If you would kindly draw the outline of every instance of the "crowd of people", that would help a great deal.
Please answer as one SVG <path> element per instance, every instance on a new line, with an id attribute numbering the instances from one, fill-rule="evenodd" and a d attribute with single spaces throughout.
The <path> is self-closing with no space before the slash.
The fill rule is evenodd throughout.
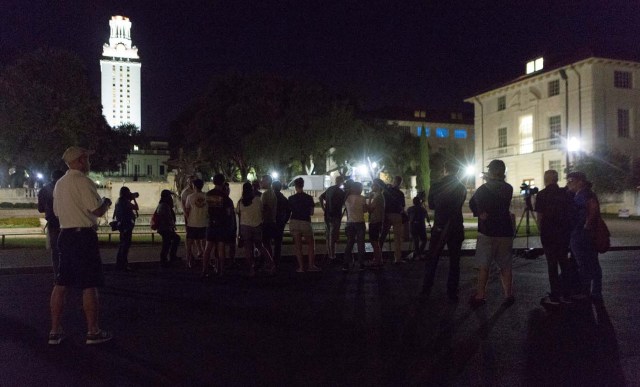
<path id="1" fill-rule="evenodd" d="M 456 163 L 446 163 L 443 169 L 443 177 L 433 183 L 428 195 L 420 194 L 413 199 L 413 206 L 405 210 L 405 196 L 401 189 L 402 177 L 396 176 L 391 185 L 374 178 L 369 195 L 363 195 L 363 185 L 337 176 L 335 183 L 318 197 L 324 216 L 328 263 L 338 260 L 338 243 L 343 222 L 346 239 L 342 262 L 342 271 L 379 270 L 383 265 L 382 245 L 393 231 L 393 264 L 404 264 L 402 245 L 407 229 L 413 240 L 412 259 L 426 260 L 422 296 L 429 297 L 433 286 L 438 262 L 445 245 L 449 255 L 449 272 L 446 287 L 449 300 L 458 302 L 460 275 L 460 258 L 464 232 L 462 209 L 467 197 L 467 189 L 458 177 L 459 169 Z M 186 267 L 192 269 L 201 261 L 201 278 L 223 275 L 228 264 L 235 264 L 236 247 L 243 249 L 247 274 L 254 277 L 258 270 L 274 275 L 280 264 L 284 231 L 287 224 L 293 240 L 298 273 L 322 271 L 317 259 L 312 217 L 316 208 L 313 197 L 304 192 L 304 178 L 294 180 L 295 193 L 288 198 L 281 193 L 282 184 L 265 174 L 257 184 L 244 183 L 240 200 L 234 204 L 230 197 L 230 187 L 222 174 L 213 176 L 214 188 L 203 193 L 204 182 L 195 176 L 189 178 L 188 187 L 178 196 L 183 208 L 186 227 Z M 62 157 L 69 169 L 66 173 L 54 170 L 51 182 L 40 191 L 38 209 L 45 214 L 54 274 L 54 285 L 50 300 L 51 316 L 50 345 L 60 344 L 64 337 L 61 321 L 66 294 L 69 288 L 82 289 L 83 310 L 87 321 L 86 344 L 98 344 L 111 340 L 112 334 L 100 328 L 98 320 L 98 290 L 104 283 L 97 233 L 98 219 L 109 210 L 111 201 L 98 195 L 96 186 L 87 176 L 91 151 L 73 145 L 67 149 Z M 567 188 L 558 187 L 558 171 L 550 170 L 544 174 L 545 188 L 538 193 L 535 208 L 541 239 L 548 265 L 550 292 L 541 302 L 544 306 L 553 307 L 587 299 L 602 303 L 602 274 L 592 232 L 599 219 L 599 203 L 584 172 L 570 172 L 567 177 Z M 515 303 L 512 268 L 515 219 L 510 209 L 514 188 L 506 182 L 506 166 L 502 160 L 492 160 L 484 176 L 486 182 L 475 191 L 469 202 L 469 207 L 479 222 L 475 259 L 479 266 L 476 290 L 467 303 L 474 309 L 486 304 L 488 281 L 492 264 L 497 263 L 504 294 L 503 305 L 507 307 Z M 175 194 L 164 189 L 150 223 L 161 237 L 160 266 L 169 267 L 183 260 L 176 255 L 181 239 L 176 231 Z M 137 194 L 122 186 L 115 208 L 112 226 L 120 232 L 120 243 L 116 259 L 116 270 L 129 271 L 128 253 L 138 212 Z M 429 221 L 427 207 L 435 213 L 428 250 L 426 225 Z M 372 247 L 371 260 L 365 257 L 368 219 L 368 240 Z"/>

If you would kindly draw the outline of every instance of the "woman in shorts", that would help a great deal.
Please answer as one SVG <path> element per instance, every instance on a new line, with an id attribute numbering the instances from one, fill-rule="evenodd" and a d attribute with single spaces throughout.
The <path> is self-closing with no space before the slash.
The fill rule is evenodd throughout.
<path id="1" fill-rule="evenodd" d="M 262 225 L 263 219 L 262 206 L 262 202 L 260 198 L 254 195 L 254 191 L 251 183 L 248 182 L 243 185 L 242 195 L 236 209 L 239 217 L 240 231 L 241 237 L 244 243 L 245 256 L 249 264 L 249 276 L 255 276 L 255 265 L 253 253 L 255 247 L 270 264 L 267 270 L 272 275 L 275 271 L 275 265 L 273 260 L 267 249 L 264 246 L 262 242 Z"/>

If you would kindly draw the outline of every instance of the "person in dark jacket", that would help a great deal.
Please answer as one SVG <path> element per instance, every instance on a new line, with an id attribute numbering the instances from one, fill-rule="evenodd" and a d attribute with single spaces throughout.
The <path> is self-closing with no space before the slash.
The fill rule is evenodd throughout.
<path id="1" fill-rule="evenodd" d="M 432 228 L 429 252 L 426 264 L 422 291 L 425 296 L 429 294 L 433 285 L 436 270 L 441 251 L 447 244 L 449 259 L 449 272 L 447 286 L 447 295 L 451 301 L 457 301 L 460 272 L 460 259 L 462 243 L 464 239 L 462 208 L 466 198 L 466 188 L 457 176 L 459 172 L 459 164 L 454 162 L 445 164 L 443 172 L 444 177 L 433 184 L 429 192 L 428 199 L 429 208 L 434 210 L 434 227 Z"/>
<path id="2" fill-rule="evenodd" d="M 470 207 L 475 217 L 478 217 L 478 233 L 475 259 L 479 262 L 480 269 L 476 294 L 470 298 L 469 303 L 472 308 L 478 307 L 486 303 L 486 287 L 489 275 L 489 269 L 494 261 L 498 264 L 505 298 L 503 302 L 503 306 L 511 306 L 514 301 L 512 290 L 512 253 L 514 229 L 512 216 L 510 212 L 510 206 L 513 194 L 513 187 L 505 182 L 506 166 L 502 160 L 492 160 L 488 166 L 488 171 L 485 175 L 486 183 L 479 187 L 470 201 Z"/>
<path id="3" fill-rule="evenodd" d="M 114 218 L 117 222 L 118 228 L 120 235 L 120 241 L 116 259 L 116 270 L 121 271 L 133 271 L 128 262 L 128 253 L 131 245 L 133 229 L 135 225 L 135 221 L 139 208 L 136 200 L 136 196 L 133 195 L 128 187 L 124 186 L 120 188 L 119 198 L 115 205 Z"/>
<path id="4" fill-rule="evenodd" d="M 559 188 L 558 183 L 558 172 L 554 170 L 549 170 L 544 173 L 545 188 L 538 193 L 536 197 L 535 208 L 542 246 L 547 261 L 550 290 L 549 296 L 542 299 L 540 304 L 554 306 L 569 302 L 568 296 L 570 295 L 571 287 L 570 283 L 572 270 L 572 266 L 568 256 L 573 205 L 573 201 L 571 195 L 566 188 Z M 562 275 L 559 275 L 558 266 L 560 267 Z"/>
<path id="5" fill-rule="evenodd" d="M 60 234 L 60 223 L 58 218 L 55 214 L 53 208 L 53 194 L 54 188 L 57 182 L 64 174 L 64 172 L 60 170 L 54 170 L 51 175 L 51 181 L 42 188 L 38 193 L 38 211 L 45 214 L 48 243 L 51 249 L 51 256 L 54 275 L 54 284 L 58 275 L 59 263 L 59 259 L 58 238 Z"/>
<path id="6" fill-rule="evenodd" d="M 281 193 L 282 185 L 281 181 L 274 181 L 271 185 L 277 200 L 276 221 L 276 232 L 274 238 L 274 244 L 273 249 L 274 253 L 273 258 L 277 266 L 280 262 L 282 245 L 285 227 L 288 222 L 291 215 L 291 209 L 287 198 Z"/>
<path id="7" fill-rule="evenodd" d="M 176 216 L 174 210 L 173 193 L 168 190 L 162 190 L 160 200 L 156 210 L 158 217 L 158 232 L 162 238 L 162 246 L 160 254 L 161 267 L 169 267 L 168 254 L 170 257 L 170 261 L 179 261 L 180 259 L 177 255 L 177 250 L 179 246 L 181 238 L 176 232 Z"/>

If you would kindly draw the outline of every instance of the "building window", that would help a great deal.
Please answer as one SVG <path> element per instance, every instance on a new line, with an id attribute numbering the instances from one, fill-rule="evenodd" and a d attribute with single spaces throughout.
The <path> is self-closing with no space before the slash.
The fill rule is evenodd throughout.
<path id="1" fill-rule="evenodd" d="M 165 172 L 165 167 L 164 165 L 160 165 L 159 168 L 159 175 L 164 176 Z"/>
<path id="2" fill-rule="evenodd" d="M 445 128 L 436 128 L 436 137 L 439 138 L 445 138 L 449 137 L 449 129 Z"/>
<path id="3" fill-rule="evenodd" d="M 562 172 L 561 169 L 561 160 L 550 160 L 548 164 L 549 166 L 549 170 L 554 170 L 560 173 Z"/>
<path id="4" fill-rule="evenodd" d="M 454 138 L 459 139 L 466 139 L 467 137 L 467 130 L 465 129 L 455 129 L 454 132 Z"/>
<path id="5" fill-rule="evenodd" d="M 498 98 L 497 103 L 497 110 L 500 111 L 501 111 L 506 109 L 506 96 L 502 96 Z"/>
<path id="6" fill-rule="evenodd" d="M 561 140 L 561 117 L 562 116 L 558 115 L 549 117 L 549 136 L 551 145 L 555 145 L 560 144 Z"/>
<path id="7" fill-rule="evenodd" d="M 503 148 L 507 146 L 507 128 L 505 127 L 498 129 L 498 146 L 499 148 Z"/>
<path id="8" fill-rule="evenodd" d="M 533 152 L 533 115 L 524 115 L 519 118 L 520 145 L 520 154 L 524 154 Z"/>
<path id="9" fill-rule="evenodd" d="M 417 135 L 419 138 L 422 134 L 422 127 L 420 126 L 418 126 L 416 132 L 417 130 Z"/>
<path id="10" fill-rule="evenodd" d="M 414 111 L 414 118 L 426 118 L 426 111 L 423 111 L 418 110 Z"/>
<path id="11" fill-rule="evenodd" d="M 550 97 L 555 96 L 560 94 L 560 85 L 559 80 L 553 80 L 548 83 L 548 97 Z"/>
<path id="12" fill-rule="evenodd" d="M 152 167 L 151 165 L 147 165 L 147 176 L 152 176 Z"/>
<path id="13" fill-rule="evenodd" d="M 618 109 L 617 115 L 618 125 L 618 138 L 629 138 L 629 134 L 630 126 L 629 127 L 630 119 L 630 113 L 628 109 Z"/>
<path id="14" fill-rule="evenodd" d="M 424 133 L 425 137 L 430 137 L 430 127 L 425 127 L 424 129 Z"/>
<path id="15" fill-rule="evenodd" d="M 632 88 L 632 74 L 631 72 L 623 71 L 615 71 L 614 74 L 614 86 L 617 88 L 624 88 L 628 89 Z"/>

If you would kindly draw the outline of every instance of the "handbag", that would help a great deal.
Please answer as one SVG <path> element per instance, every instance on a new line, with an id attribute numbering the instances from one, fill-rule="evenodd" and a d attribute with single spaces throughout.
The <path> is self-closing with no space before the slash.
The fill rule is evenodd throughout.
<path id="1" fill-rule="evenodd" d="M 593 239 L 594 246 L 598 253 L 603 253 L 608 252 L 611 246 L 610 241 L 610 232 L 606 224 L 600 215 L 598 215 L 596 220 L 595 225 L 591 231 L 592 241 Z"/>
<path id="2" fill-rule="evenodd" d="M 109 226 L 110 226 L 112 231 L 115 231 L 119 229 L 119 221 L 115 220 L 114 220 L 110 222 L 109 221 Z"/>

